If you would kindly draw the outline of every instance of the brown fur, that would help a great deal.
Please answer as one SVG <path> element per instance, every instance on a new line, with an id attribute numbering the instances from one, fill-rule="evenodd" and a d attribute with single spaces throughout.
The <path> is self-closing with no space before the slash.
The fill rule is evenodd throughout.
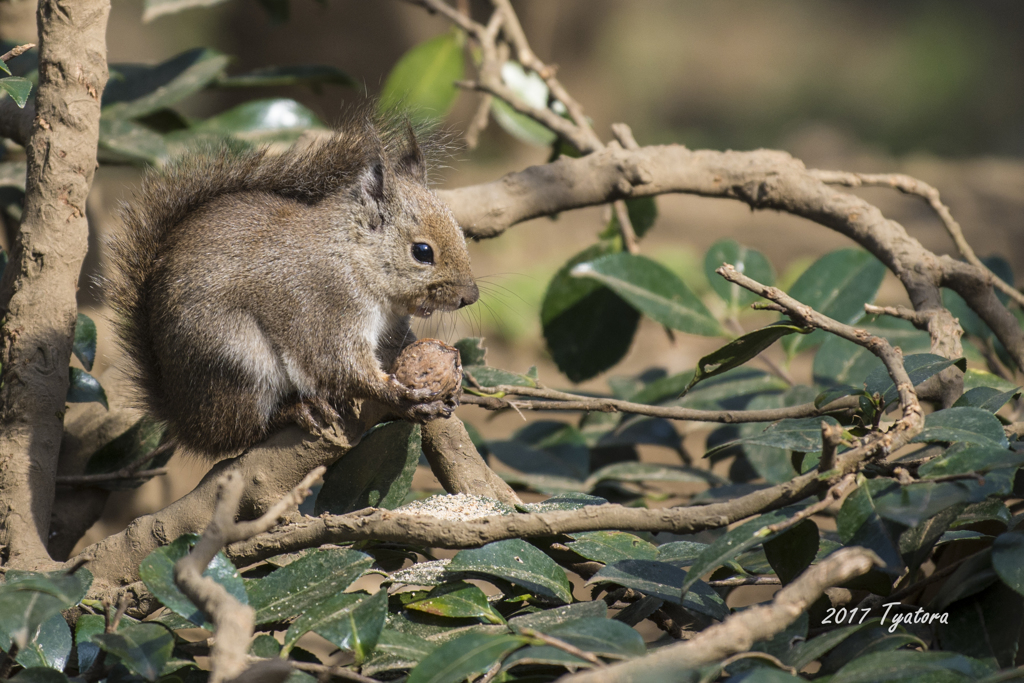
<path id="1" fill-rule="evenodd" d="M 371 398 L 394 408 L 401 416 L 419 421 L 450 413 L 450 407 L 403 387 L 383 370 L 413 337 L 409 331 L 409 314 L 456 309 L 477 299 L 464 239 L 450 212 L 426 186 L 424 160 L 411 129 L 362 117 L 350 122 L 325 141 L 275 157 L 262 150 L 237 152 L 224 146 L 186 155 L 161 173 L 148 174 L 133 202 L 122 211 L 124 229 L 111 243 L 114 272 L 107 287 L 121 342 L 132 368 L 143 406 L 189 448 L 215 458 L 259 442 L 280 422 L 315 406 L 320 414 L 341 411 L 353 398 Z M 433 247 L 434 266 L 413 259 L 412 244 L 421 242 Z"/>

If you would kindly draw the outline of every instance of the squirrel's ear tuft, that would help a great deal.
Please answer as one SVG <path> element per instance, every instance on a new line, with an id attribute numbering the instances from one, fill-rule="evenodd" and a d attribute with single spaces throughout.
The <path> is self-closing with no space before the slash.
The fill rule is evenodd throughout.
<path id="1" fill-rule="evenodd" d="M 360 173 L 359 182 L 359 189 L 365 203 L 371 203 L 377 205 L 378 207 L 384 203 L 385 193 L 385 170 L 382 161 L 378 160 L 366 166 Z"/>
<path id="2" fill-rule="evenodd" d="M 410 124 L 406 123 L 406 143 L 397 165 L 399 172 L 411 177 L 421 182 L 426 183 L 426 165 L 423 153 L 416 139 L 415 132 Z"/>

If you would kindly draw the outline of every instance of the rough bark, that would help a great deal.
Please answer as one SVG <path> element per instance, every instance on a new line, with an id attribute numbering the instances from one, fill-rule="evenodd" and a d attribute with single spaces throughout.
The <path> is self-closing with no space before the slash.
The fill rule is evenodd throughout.
<path id="1" fill-rule="evenodd" d="M 126 529 L 87 548 L 76 559 L 90 557 L 90 569 L 97 578 L 90 593 L 97 597 L 113 593 L 120 587 L 137 581 L 139 565 L 143 558 L 156 548 L 172 541 L 183 533 L 198 533 L 209 523 L 216 505 L 219 478 L 229 470 L 236 472 L 247 485 L 238 508 L 241 519 L 253 519 L 263 514 L 288 493 L 314 468 L 332 463 L 350 448 L 343 437 L 334 437 L 331 442 L 314 437 L 296 427 L 290 427 L 279 432 L 262 444 L 237 457 L 217 463 L 190 493 L 158 512 L 138 518 Z"/>
<path id="2" fill-rule="evenodd" d="M 488 467 L 475 448 L 462 422 L 456 416 L 446 419 L 430 421 L 422 427 L 422 448 L 433 472 L 445 490 L 452 494 L 465 493 L 493 498 L 510 505 L 523 503 L 507 483 Z"/>
<path id="3" fill-rule="evenodd" d="M 36 568 L 49 559 L 46 549 L 68 381 L 67 371 L 76 316 L 76 289 L 89 235 L 84 209 L 95 169 L 101 97 L 107 78 L 105 33 L 110 0 L 81 0 L 70 3 L 42 0 L 37 11 L 40 42 L 39 82 L 35 118 L 27 151 L 26 200 L 22 224 L 0 291 L 0 361 L 3 365 L 0 393 L 0 541 L 6 563 Z"/>

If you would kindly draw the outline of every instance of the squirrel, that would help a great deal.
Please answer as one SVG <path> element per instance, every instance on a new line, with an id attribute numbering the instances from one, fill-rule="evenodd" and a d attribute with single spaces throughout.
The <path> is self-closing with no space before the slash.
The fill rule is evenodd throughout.
<path id="1" fill-rule="evenodd" d="M 237 150 L 226 144 L 185 155 L 160 172 L 149 172 L 131 203 L 121 207 L 123 229 L 110 242 L 112 272 L 106 283 L 116 329 L 144 410 L 167 426 L 170 436 L 196 453 L 215 459 L 262 442 L 275 428 L 294 421 L 315 434 L 324 422 L 337 422 L 355 399 L 372 399 L 400 418 L 418 422 L 448 416 L 457 404 L 426 389 L 409 389 L 385 370 L 414 339 L 409 317 L 459 309 L 478 300 L 465 239 L 449 208 L 427 187 L 425 158 L 410 123 L 363 113 L 353 116 L 324 140 L 273 157 L 266 149 Z"/>

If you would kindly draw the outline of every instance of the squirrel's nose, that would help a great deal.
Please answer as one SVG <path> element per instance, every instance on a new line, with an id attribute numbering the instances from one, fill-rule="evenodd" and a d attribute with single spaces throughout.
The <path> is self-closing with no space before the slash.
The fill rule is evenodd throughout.
<path id="1" fill-rule="evenodd" d="M 469 286 L 465 287 L 459 304 L 459 308 L 465 307 L 474 303 L 479 299 L 479 291 L 476 283 L 471 283 Z"/>

